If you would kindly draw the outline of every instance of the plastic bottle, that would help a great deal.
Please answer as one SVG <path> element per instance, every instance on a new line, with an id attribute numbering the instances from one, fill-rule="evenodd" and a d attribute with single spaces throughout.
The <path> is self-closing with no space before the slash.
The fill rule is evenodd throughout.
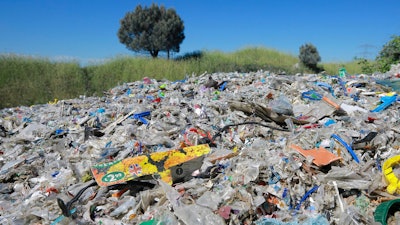
<path id="1" fill-rule="evenodd" d="M 346 69 L 343 67 L 339 69 L 339 77 L 343 78 L 346 77 L 346 73 L 347 73 Z"/>
<path id="2" fill-rule="evenodd" d="M 130 196 L 126 196 L 122 201 L 122 204 L 121 204 L 114 210 L 110 213 L 110 216 L 115 217 L 116 217 L 123 213 L 126 213 L 128 210 L 136 205 L 136 199 L 134 197 Z"/>
<path id="3" fill-rule="evenodd" d="M 345 213 L 342 213 L 339 220 L 339 224 L 344 225 L 361 225 L 366 224 L 361 221 L 361 219 L 364 217 L 359 214 L 359 212 L 354 207 L 350 206 L 345 211 Z"/>
<path id="4" fill-rule="evenodd" d="M 8 162 L 2 166 L 1 170 L 0 171 L 0 175 L 6 174 L 9 170 L 11 168 L 17 167 L 17 166 L 23 162 L 24 162 L 24 159 L 20 158 L 22 159 L 18 159 Z"/>

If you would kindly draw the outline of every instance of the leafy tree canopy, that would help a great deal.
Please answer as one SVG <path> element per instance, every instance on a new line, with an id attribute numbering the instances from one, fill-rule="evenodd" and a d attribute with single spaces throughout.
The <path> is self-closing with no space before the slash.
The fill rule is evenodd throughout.
<path id="1" fill-rule="evenodd" d="M 300 48 L 299 58 L 301 63 L 305 65 L 307 67 L 315 71 L 319 70 L 318 69 L 317 65 L 321 60 L 321 58 L 316 47 L 310 43 L 309 43 L 302 45 Z"/>
<path id="2" fill-rule="evenodd" d="M 380 71 L 384 72 L 389 71 L 392 64 L 396 64 L 400 62 L 400 36 L 398 36 L 394 35 L 390 41 L 385 44 L 376 59 L 379 65 L 380 69 Z"/>
<path id="3" fill-rule="evenodd" d="M 170 52 L 180 52 L 180 45 L 185 38 L 184 31 L 184 24 L 183 22 L 174 9 L 167 9 L 163 6 L 158 6 L 154 3 L 149 7 L 143 7 L 139 5 L 136 7 L 135 11 L 126 13 L 125 17 L 120 22 L 120 27 L 117 34 L 120 42 L 126 45 L 127 48 L 133 51 L 138 52 L 144 51 L 149 53 L 154 58 L 158 57 L 159 52 L 167 52 L 168 56 Z"/>

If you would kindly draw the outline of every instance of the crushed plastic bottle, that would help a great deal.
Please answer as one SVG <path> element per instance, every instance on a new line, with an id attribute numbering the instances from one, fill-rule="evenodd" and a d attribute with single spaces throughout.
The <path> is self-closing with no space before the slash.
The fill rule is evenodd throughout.
<path id="1" fill-rule="evenodd" d="M 117 208 L 113 210 L 110 214 L 110 216 L 115 217 L 117 217 L 123 213 L 129 212 L 128 211 L 129 209 L 134 207 L 136 205 L 136 201 L 134 197 L 130 196 L 127 196 L 119 201 L 123 203 L 120 203 Z"/>

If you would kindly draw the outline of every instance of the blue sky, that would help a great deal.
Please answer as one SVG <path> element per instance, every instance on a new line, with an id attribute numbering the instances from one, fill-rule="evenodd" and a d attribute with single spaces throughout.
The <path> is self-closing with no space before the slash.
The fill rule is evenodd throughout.
<path id="1" fill-rule="evenodd" d="M 400 35 L 400 0 L 394 0 L 335 0 L 331 1 L 317 0 L 250 0 L 246 1 L 232 0 L 208 0 L 194 1 L 184 0 L 158 1 L 98 0 L 94 1 L 78 0 L 1 0 L 0 5 L 0 53 L 11 53 L 44 57 L 55 59 L 75 59 L 84 63 L 107 59 L 122 55 L 134 55 L 118 39 L 119 22 L 127 12 L 133 11 L 138 4 L 149 6 L 154 2 L 175 9 L 184 22 L 186 38 L 181 45 L 181 54 L 198 50 L 216 50 L 231 52 L 247 47 L 264 47 L 274 49 L 297 56 L 301 44 L 311 43 L 317 47 L 323 62 L 342 62 L 352 60 L 355 56 L 373 58 L 394 35 Z"/>

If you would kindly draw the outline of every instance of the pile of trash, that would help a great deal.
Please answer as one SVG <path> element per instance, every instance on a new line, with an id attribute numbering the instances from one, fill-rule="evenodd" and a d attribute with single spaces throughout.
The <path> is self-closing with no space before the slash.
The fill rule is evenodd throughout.
<path id="1" fill-rule="evenodd" d="M 400 64 L 393 64 L 392 66 L 391 64 L 391 69 L 387 72 L 383 74 L 379 74 L 382 76 L 381 79 L 378 79 L 377 82 L 379 84 L 390 87 L 395 91 L 397 92 L 400 91 Z"/>
<path id="2" fill-rule="evenodd" d="M 123 84 L 104 92 L 104 96 L 52 101 L 47 104 L 1 109 L 0 117 L 0 224 L 184 224 L 188 225 L 205 224 L 213 225 L 226 224 L 288 225 L 301 224 L 384 224 L 399 221 L 400 167 L 400 139 L 398 94 L 389 88 L 377 83 L 374 75 L 277 75 L 264 70 L 250 73 L 221 73 L 193 75 L 177 81 L 157 80 L 146 77 L 139 81 Z"/>

